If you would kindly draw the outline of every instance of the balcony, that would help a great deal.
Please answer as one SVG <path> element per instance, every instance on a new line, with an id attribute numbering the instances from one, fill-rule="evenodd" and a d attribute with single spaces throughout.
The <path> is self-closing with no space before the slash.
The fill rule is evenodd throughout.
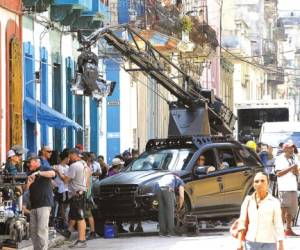
<path id="1" fill-rule="evenodd" d="M 50 10 L 50 17 L 52 21 L 59 22 L 63 25 L 68 26 L 70 25 L 76 20 L 80 17 L 81 12 L 92 8 L 92 1 L 90 0 L 53 0 L 52 3 Z"/>
<path id="2" fill-rule="evenodd" d="M 26 10 L 31 10 L 39 13 L 44 12 L 46 11 L 52 1 L 53 0 L 23 0 L 23 5 Z"/>
<path id="3" fill-rule="evenodd" d="M 110 16 L 108 7 L 98 0 L 92 0 L 92 3 L 91 8 L 81 12 L 80 16 L 71 24 L 71 28 L 74 30 L 79 29 L 87 29 L 91 30 L 99 28 L 103 26 L 103 24 L 108 24 L 110 21 Z"/>
<path id="4" fill-rule="evenodd" d="M 279 67 L 275 70 L 277 72 L 268 72 L 267 76 L 268 84 L 273 84 L 277 85 L 280 84 L 284 84 L 284 69 Z"/>
<path id="5" fill-rule="evenodd" d="M 273 30 L 273 34 L 274 40 L 281 41 L 286 41 L 287 39 L 287 34 L 285 34 L 285 30 L 284 27 L 275 27 Z"/>
<path id="6" fill-rule="evenodd" d="M 276 47 L 273 40 L 270 40 L 267 39 L 263 40 L 263 53 L 264 65 L 276 65 L 277 63 L 277 58 Z"/>
<path id="7" fill-rule="evenodd" d="M 274 53 L 269 51 L 265 51 L 263 57 L 264 65 L 275 65 L 277 62 L 277 57 L 276 53 Z"/>
<path id="8" fill-rule="evenodd" d="M 167 35 L 172 36 L 178 39 L 181 39 L 186 42 L 192 42 L 196 45 L 194 51 L 198 51 L 201 55 L 204 47 L 209 47 L 214 50 L 219 44 L 215 30 L 207 23 L 207 18 L 205 18 L 205 14 L 203 14 L 207 12 L 207 6 L 203 7 L 196 16 L 194 12 L 188 13 L 182 19 L 181 11 L 177 9 L 175 5 L 166 6 L 164 7 L 158 4 L 148 4 L 147 9 L 147 26 L 150 30 L 154 30 Z M 188 34 L 187 40 L 182 34 Z"/>

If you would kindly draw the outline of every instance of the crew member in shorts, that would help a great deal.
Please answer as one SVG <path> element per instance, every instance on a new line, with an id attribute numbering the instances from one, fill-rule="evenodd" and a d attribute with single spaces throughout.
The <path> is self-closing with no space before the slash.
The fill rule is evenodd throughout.
<path id="1" fill-rule="evenodd" d="M 298 207 L 298 185 L 297 180 L 299 173 L 299 164 L 297 158 L 294 153 L 294 145 L 292 141 L 287 141 L 283 146 L 283 153 L 276 158 L 275 163 L 275 172 L 277 176 L 278 190 L 278 194 L 281 205 L 283 223 L 286 223 L 285 235 L 288 236 L 299 236 L 294 233 L 291 227 L 292 226 L 292 222 L 296 215 Z"/>

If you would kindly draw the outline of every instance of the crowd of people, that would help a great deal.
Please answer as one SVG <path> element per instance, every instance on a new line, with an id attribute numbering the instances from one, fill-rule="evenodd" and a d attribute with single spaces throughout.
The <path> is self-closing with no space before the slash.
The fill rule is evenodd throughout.
<path id="1" fill-rule="evenodd" d="M 49 220 L 57 229 L 61 229 L 67 238 L 70 238 L 75 228 L 78 232 L 78 239 L 69 246 L 83 248 L 87 246 L 86 240 L 96 238 L 95 224 L 92 212 L 94 205 L 92 197 L 92 187 L 95 180 L 102 179 L 117 174 L 139 155 L 137 150 L 127 150 L 113 159 L 110 167 L 106 164 L 103 156 L 96 157 L 95 152 L 83 152 L 83 147 L 79 144 L 75 148 L 65 149 L 61 152 L 54 151 L 48 146 L 43 146 L 37 155 L 30 153 L 22 166 L 22 156 L 25 152 L 21 146 L 14 146 L 7 152 L 7 162 L 4 170 L 13 175 L 21 171 L 26 171 L 28 176 L 26 185 L 19 188 L 23 198 L 23 212 L 30 221 L 30 231 L 34 249 L 48 249 L 48 230 Z M 249 141 L 245 144 L 259 155 L 265 171 L 257 174 L 254 179 L 253 185 L 255 192 L 246 198 L 242 205 L 239 229 L 241 233 L 247 226 L 245 246 L 240 238 L 240 244 L 238 249 L 243 249 L 244 246 L 248 249 L 277 249 L 284 250 L 283 240 L 284 236 L 298 236 L 292 229 L 292 223 L 296 216 L 298 208 L 298 186 L 299 166 L 297 154 L 297 148 L 291 140 L 279 145 L 275 157 L 272 147 L 262 143 L 257 144 L 253 141 Z M 177 176 L 170 173 L 159 180 L 157 184 L 157 194 L 159 201 L 159 218 L 160 235 L 164 236 L 176 234 L 174 224 L 175 192 L 180 196 L 177 206 L 178 211 L 182 208 L 184 199 L 184 182 Z M 277 179 L 278 199 L 274 197 L 270 191 L 269 175 L 274 175 Z M 135 229 L 134 222 L 130 224 L 129 230 L 143 232 L 141 221 Z M 202 154 L 197 161 L 197 165 L 202 166 L 206 160 Z M 126 232 L 120 220 L 117 224 L 119 232 Z M 210 171 L 216 171 L 211 167 Z"/>
<path id="2" fill-rule="evenodd" d="M 91 152 L 84 152 L 82 144 L 77 144 L 75 148 L 65 149 L 61 152 L 55 151 L 49 146 L 43 146 L 37 155 L 33 153 L 27 153 L 28 156 L 22 165 L 23 155 L 26 151 L 20 146 L 15 146 L 10 149 L 7 154 L 7 160 L 4 170 L 8 173 L 14 175 L 20 172 L 27 172 L 28 176 L 26 184 L 19 187 L 22 198 L 22 213 L 27 216 L 30 223 L 30 233 L 34 248 L 40 250 L 48 249 L 48 226 L 53 225 L 56 229 L 61 231 L 69 240 L 76 227 L 78 232 L 78 239 L 70 244 L 69 248 L 83 248 L 87 246 L 86 240 L 96 238 L 95 224 L 92 212 L 94 205 L 92 194 L 92 188 L 93 182 L 117 174 L 133 160 L 138 157 L 138 151 L 133 149 L 132 151 L 127 150 L 113 159 L 110 167 L 105 162 L 104 157 L 100 155 L 97 158 L 95 153 Z M 88 231 L 86 223 L 88 223 L 89 230 Z M 121 229 L 125 231 L 120 224 Z"/>
<path id="3" fill-rule="evenodd" d="M 273 148 L 267 145 L 261 143 L 257 144 L 253 141 L 248 141 L 246 145 L 256 152 L 260 158 L 264 166 L 265 171 L 257 174 L 254 179 L 253 185 L 255 192 L 251 195 L 246 197 L 242 205 L 239 224 L 239 243 L 238 250 L 246 249 L 247 250 L 278 250 L 284 250 L 283 238 L 289 236 L 299 236 L 292 229 L 293 222 L 297 217 L 296 215 L 299 208 L 298 199 L 299 173 L 298 151 L 296 145 L 289 139 L 286 143 L 279 143 L 276 155 L 273 155 Z M 275 198 L 270 191 L 270 184 L 269 175 L 276 175 L 276 184 L 278 192 L 274 193 L 279 197 Z M 245 233 L 245 243 L 243 243 L 243 233 Z"/>

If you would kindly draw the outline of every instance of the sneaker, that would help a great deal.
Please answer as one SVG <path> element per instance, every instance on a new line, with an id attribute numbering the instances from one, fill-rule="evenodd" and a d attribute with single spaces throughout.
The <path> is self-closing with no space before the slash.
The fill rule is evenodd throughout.
<path id="1" fill-rule="evenodd" d="M 159 237 L 167 237 L 167 234 L 165 233 L 159 233 Z"/>
<path id="2" fill-rule="evenodd" d="M 70 239 L 71 238 L 71 234 L 73 234 L 68 230 L 66 230 L 63 235 L 64 235 L 64 236 L 66 239 Z"/>
<path id="3" fill-rule="evenodd" d="M 86 241 L 82 241 L 78 240 L 76 241 L 72 244 L 68 247 L 70 248 L 86 248 L 87 246 L 87 245 Z"/>
<path id="4" fill-rule="evenodd" d="M 91 240 L 97 238 L 97 236 L 95 232 L 90 232 L 87 238 L 87 240 Z"/>
<path id="5" fill-rule="evenodd" d="M 292 229 L 288 229 L 286 230 L 285 231 L 285 236 L 300 236 L 300 235 L 299 235 L 295 233 L 294 233 Z"/>
<path id="6" fill-rule="evenodd" d="M 129 229 L 130 232 L 134 232 L 134 224 L 130 224 Z"/>
<path id="7" fill-rule="evenodd" d="M 144 232 L 143 229 L 144 228 L 140 225 L 139 225 L 135 228 L 134 232 L 140 232 L 140 233 Z"/>
<path id="8" fill-rule="evenodd" d="M 179 237 L 174 233 L 169 233 L 165 236 L 168 237 Z"/>
<path id="9" fill-rule="evenodd" d="M 127 233 L 129 232 L 122 227 L 118 229 L 118 233 Z"/>

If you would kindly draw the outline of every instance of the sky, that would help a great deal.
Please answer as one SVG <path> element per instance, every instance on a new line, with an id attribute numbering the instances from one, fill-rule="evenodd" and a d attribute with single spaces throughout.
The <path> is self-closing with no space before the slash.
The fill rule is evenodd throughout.
<path id="1" fill-rule="evenodd" d="M 281 16 L 288 15 L 291 11 L 296 12 L 300 14 L 300 0 L 280 0 L 278 1 L 278 5 L 279 15 Z"/>

